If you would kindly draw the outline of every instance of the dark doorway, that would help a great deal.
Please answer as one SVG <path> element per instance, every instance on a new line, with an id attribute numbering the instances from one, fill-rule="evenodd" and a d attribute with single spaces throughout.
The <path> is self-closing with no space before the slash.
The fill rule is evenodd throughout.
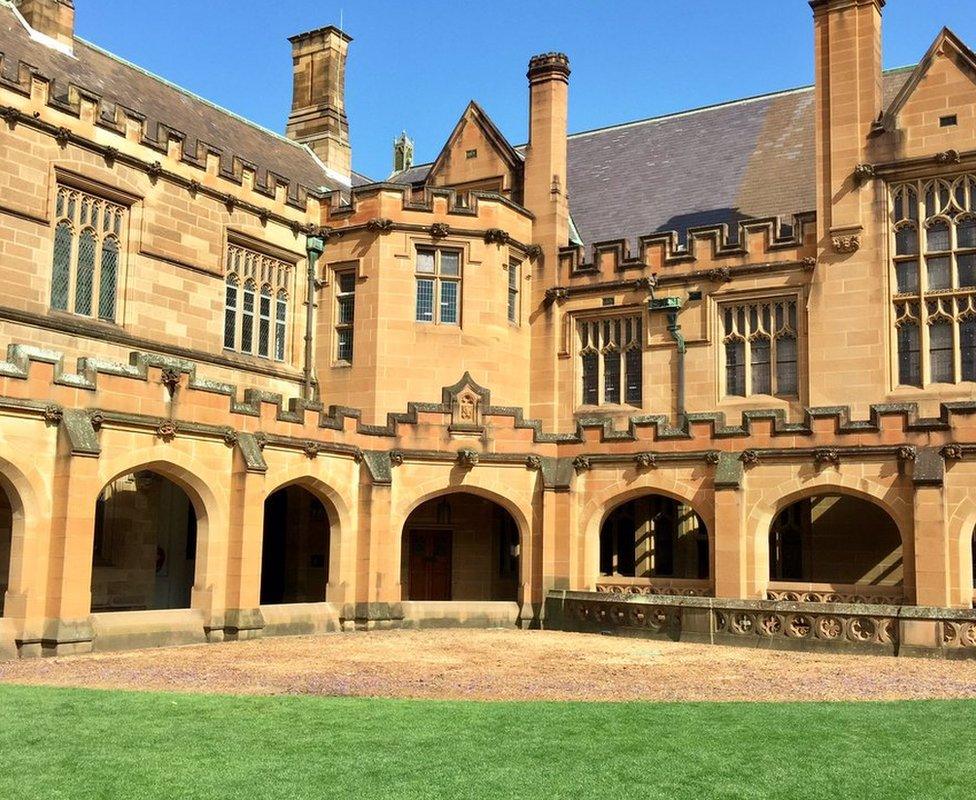
<path id="1" fill-rule="evenodd" d="M 330 529 L 328 515 L 322 501 L 302 486 L 292 485 L 272 493 L 265 502 L 260 601 L 262 605 L 290 603 L 320 602 L 325 601 L 329 572 Z"/>
<path id="2" fill-rule="evenodd" d="M 492 501 L 467 492 L 458 492 L 433 499 L 421 505 L 410 515 L 403 529 L 401 568 L 402 597 L 407 600 L 430 601 L 463 601 L 467 600 L 512 601 L 518 600 L 520 551 L 519 528 L 510 513 Z"/>
<path id="3" fill-rule="evenodd" d="M 115 480 L 105 487 L 96 502 L 92 564 L 92 611 L 152 610 L 190 608 L 195 573 L 197 542 L 197 519 L 194 507 L 184 490 L 163 476 L 151 471 L 139 471 Z"/>
<path id="4" fill-rule="evenodd" d="M 409 536 L 409 579 L 410 595 L 408 599 L 422 601 L 451 601 L 451 590 L 453 555 L 453 532 L 445 530 L 411 530 Z"/>

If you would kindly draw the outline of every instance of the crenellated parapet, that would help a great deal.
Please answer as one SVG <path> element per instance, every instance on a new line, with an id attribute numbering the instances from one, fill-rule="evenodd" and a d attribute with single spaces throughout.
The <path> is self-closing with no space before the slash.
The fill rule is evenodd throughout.
<path id="1" fill-rule="evenodd" d="M 806 262 L 816 254 L 816 215 L 810 212 L 794 215 L 789 223 L 778 217 L 742 221 L 735 227 L 735 236 L 728 224 L 690 228 L 681 235 L 676 231 L 655 232 L 637 239 L 637 253 L 632 252 L 630 242 L 625 239 L 597 242 L 592 245 L 588 254 L 582 246 L 563 247 L 560 252 L 560 274 L 571 280 L 590 282 L 596 277 L 605 279 L 623 272 L 664 269 L 662 279 L 683 282 L 705 277 L 717 266 L 732 269 L 737 274 L 753 274 L 758 269 L 811 266 Z"/>
<path id="2" fill-rule="evenodd" d="M 12 94 L 7 102 L 0 101 L 0 117 L 11 129 L 20 124 L 52 137 L 62 148 L 72 144 L 101 154 L 109 165 L 119 163 L 147 173 L 153 179 L 164 178 L 193 191 L 217 197 L 236 196 L 245 185 L 259 197 L 277 200 L 298 211 L 307 212 L 310 202 L 322 200 L 332 189 L 324 185 L 326 176 L 313 180 L 309 166 L 315 163 L 303 147 L 194 98 L 256 138 L 273 138 L 279 151 L 274 168 L 233 149 L 236 137 L 227 137 L 220 144 L 191 136 L 174 120 L 161 119 L 147 97 L 147 108 L 136 109 L 108 100 L 93 88 L 56 78 L 33 65 L 22 62 L 13 63 L 0 52 L 0 89 Z M 199 178 L 191 178 L 165 166 L 172 161 L 199 171 Z M 227 186 L 217 189 L 207 178 L 213 174 Z M 44 114 L 29 110 L 40 104 L 54 114 Z M 250 204 L 236 197 L 235 202 L 243 208 Z M 255 204 L 254 213 L 268 213 Z M 255 152 L 263 148 L 252 143 Z"/>
<path id="3" fill-rule="evenodd" d="M 463 449 L 466 467 L 493 463 L 515 465 L 544 472 L 551 481 L 559 470 L 566 480 L 602 466 L 628 466 L 639 472 L 664 468 L 671 464 L 700 463 L 734 487 L 756 465 L 779 460 L 806 460 L 817 469 L 833 469 L 847 461 L 882 458 L 913 466 L 917 480 L 940 479 L 945 463 L 976 457 L 972 421 L 976 415 L 976 401 L 943 403 L 937 417 L 921 417 L 914 403 L 874 405 L 867 419 L 853 419 L 847 406 L 808 408 L 802 420 L 790 421 L 780 409 L 745 410 L 735 425 L 721 412 L 688 414 L 686 425 L 674 428 L 664 414 L 631 416 L 623 429 L 607 416 L 579 418 L 574 432 L 547 432 L 539 421 L 526 418 L 522 408 L 492 405 L 490 391 L 465 374 L 456 384 L 442 388 L 440 402 L 409 402 L 404 412 L 388 414 L 384 425 L 364 423 L 359 409 L 311 402 L 206 379 L 192 362 L 144 353 L 132 353 L 128 365 L 95 358 L 79 358 L 74 372 L 67 368 L 62 353 L 23 345 L 10 345 L 0 368 L 0 413 L 33 417 L 46 424 L 65 428 L 72 455 L 99 455 L 98 432 L 104 425 L 137 429 L 165 442 L 185 436 L 216 440 L 240 450 L 250 469 L 263 470 L 262 452 L 269 447 L 300 452 L 310 459 L 329 454 L 363 460 L 372 474 L 382 477 L 405 461 L 458 462 Z"/>

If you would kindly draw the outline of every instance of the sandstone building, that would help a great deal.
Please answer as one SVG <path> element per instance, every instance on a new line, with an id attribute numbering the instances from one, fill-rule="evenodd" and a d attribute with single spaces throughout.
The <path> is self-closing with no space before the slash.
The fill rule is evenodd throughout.
<path id="1" fill-rule="evenodd" d="M 882 71 L 881 0 L 813 0 L 815 86 L 569 135 L 570 61 L 556 52 L 528 62 L 529 141 L 511 144 L 476 102 L 469 104 L 433 164 L 415 165 L 409 137 L 396 140 L 394 173 L 379 181 L 353 172 L 343 91 L 350 36 L 332 26 L 293 37 L 294 98 L 284 137 L 260 128 L 75 37 L 72 0 L 3 0 L 0 13 L 0 364 L 0 653 L 9 657 L 338 629 L 437 624 L 544 624 L 788 647 L 861 647 L 883 652 L 976 654 L 973 569 L 976 487 L 976 54 L 946 29 L 914 68 Z"/>

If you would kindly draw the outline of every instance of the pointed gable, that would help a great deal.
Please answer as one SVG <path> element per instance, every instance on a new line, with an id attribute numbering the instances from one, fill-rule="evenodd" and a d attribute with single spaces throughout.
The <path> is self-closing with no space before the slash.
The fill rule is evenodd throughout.
<path id="1" fill-rule="evenodd" d="M 467 190 L 493 191 L 520 203 L 521 196 L 522 159 L 480 106 L 472 100 L 468 105 L 431 168 L 426 183 L 433 187 L 451 187 Z"/>
<path id="2" fill-rule="evenodd" d="M 976 55 L 949 28 L 944 28 L 882 116 L 885 130 L 898 133 L 900 158 L 908 158 L 930 155 L 951 149 L 964 151 L 976 149 Z"/>

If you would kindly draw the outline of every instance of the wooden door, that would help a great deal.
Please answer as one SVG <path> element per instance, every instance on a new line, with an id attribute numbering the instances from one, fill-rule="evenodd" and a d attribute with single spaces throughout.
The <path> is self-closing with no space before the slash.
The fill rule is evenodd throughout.
<path id="1" fill-rule="evenodd" d="M 452 532 L 444 530 L 412 530 L 409 539 L 409 560 L 408 571 L 409 599 L 420 601 L 451 601 L 452 570 Z"/>

